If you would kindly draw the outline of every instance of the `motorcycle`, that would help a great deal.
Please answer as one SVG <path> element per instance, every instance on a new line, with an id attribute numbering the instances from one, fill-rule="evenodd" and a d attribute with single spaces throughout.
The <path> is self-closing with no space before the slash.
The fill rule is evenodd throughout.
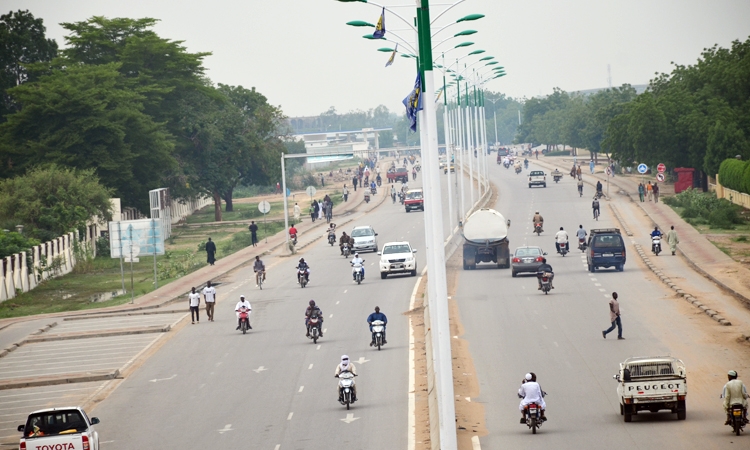
<path id="1" fill-rule="evenodd" d="M 659 236 L 653 236 L 652 239 L 652 251 L 657 257 L 661 251 L 661 237 Z"/>
<path id="2" fill-rule="evenodd" d="M 377 193 L 377 188 L 374 186 L 372 186 L 370 190 L 370 192 L 372 195 L 376 195 Z"/>
<path id="3" fill-rule="evenodd" d="M 510 166 L 510 163 L 507 161 L 503 163 L 504 166 L 507 170 Z"/>
<path id="4" fill-rule="evenodd" d="M 339 400 L 341 404 L 346 406 L 347 410 L 349 410 L 350 406 L 353 402 L 353 387 L 355 383 L 354 380 L 355 375 L 353 373 L 346 371 L 347 372 L 342 372 L 336 377 L 339 378 Z"/>
<path id="5" fill-rule="evenodd" d="M 526 425 L 532 430 L 532 434 L 536 434 L 538 428 L 540 428 L 543 422 L 541 414 L 542 410 L 541 405 L 535 403 L 531 403 L 525 406 L 524 411 L 526 418 Z"/>
<path id="6" fill-rule="evenodd" d="M 372 323 L 372 332 L 375 338 L 375 345 L 380 351 L 382 344 L 383 346 L 384 341 L 383 337 L 385 328 L 385 322 L 378 320 L 374 320 Z"/>
<path id="7" fill-rule="evenodd" d="M 404 202 L 405 196 L 403 192 L 401 192 L 397 195 L 399 195 L 399 200 L 402 205 L 404 204 Z"/>
<path id="8" fill-rule="evenodd" d="M 528 169 L 528 161 L 525 161 L 524 164 L 525 169 Z"/>
<path id="9" fill-rule="evenodd" d="M 379 175 L 376 180 L 377 181 L 377 185 L 379 188 L 382 184 L 382 179 Z"/>
<path id="10" fill-rule="evenodd" d="M 558 253 L 561 254 L 564 258 L 569 251 L 569 246 L 567 242 L 563 244 L 559 244 L 559 249 Z"/>
<path id="11" fill-rule="evenodd" d="M 518 174 L 522 172 L 522 170 L 521 166 L 516 166 L 515 171 L 516 174 Z"/>
<path id="12" fill-rule="evenodd" d="M 587 246 L 586 243 L 585 238 L 579 238 L 579 242 L 578 249 L 582 251 L 583 252 L 585 252 Z"/>
<path id="13" fill-rule="evenodd" d="M 342 252 L 344 257 L 346 258 L 350 256 L 350 248 L 348 243 L 346 243 L 343 245 Z"/>
<path id="14" fill-rule="evenodd" d="M 746 423 L 744 419 L 744 407 L 740 404 L 735 404 L 730 406 L 729 413 L 730 419 L 729 424 L 732 428 L 734 432 L 738 437 L 743 430 Z"/>
<path id="15" fill-rule="evenodd" d="M 354 279 L 357 283 L 357 284 L 361 284 L 361 283 L 363 279 L 363 267 L 364 261 L 363 259 L 361 264 L 350 263 L 354 269 L 353 271 Z"/>
<path id="16" fill-rule="evenodd" d="M 596 198 L 598 199 L 603 197 L 604 195 L 602 191 L 603 190 L 597 190 L 596 194 L 595 195 Z"/>
<path id="17" fill-rule="evenodd" d="M 419 164 L 415 166 L 416 171 L 419 172 L 421 171 L 421 164 L 420 166 Z"/>
<path id="18" fill-rule="evenodd" d="M 295 233 L 290 235 L 290 238 L 293 244 L 296 245 L 297 243 L 297 234 Z"/>
<path id="19" fill-rule="evenodd" d="M 541 277 L 541 284 L 542 290 L 546 296 L 548 294 L 551 289 L 551 274 L 548 272 L 544 272 Z"/>
<path id="20" fill-rule="evenodd" d="M 313 340 L 314 343 L 317 343 L 317 341 L 320 337 L 320 329 L 321 325 L 319 316 L 316 313 L 309 318 L 308 323 L 308 334 L 309 338 Z"/>
<path id="21" fill-rule="evenodd" d="M 370 193 L 366 192 L 365 191 L 364 198 L 365 202 L 368 203 L 369 203 L 370 199 Z"/>
<path id="22" fill-rule="evenodd" d="M 332 232 L 328 234 L 328 241 L 331 246 L 333 246 L 336 242 L 336 237 L 335 233 Z"/>
<path id="23" fill-rule="evenodd" d="M 560 174 L 561 175 L 554 174 L 553 177 L 554 182 L 557 183 L 562 179 L 562 175 Z"/>
<path id="24" fill-rule="evenodd" d="M 240 329 L 244 335 L 245 334 L 246 334 L 248 329 L 249 329 L 250 324 L 249 323 L 249 312 L 247 308 L 243 307 L 239 309 Z"/>
<path id="25" fill-rule="evenodd" d="M 304 271 L 298 269 L 297 274 L 298 281 L 301 287 L 301 288 L 305 288 L 306 286 L 309 282 L 309 269 L 308 269 Z"/>
<path id="26" fill-rule="evenodd" d="M 417 171 L 412 171 L 412 180 L 416 180 L 417 175 L 416 172 Z"/>
<path id="27" fill-rule="evenodd" d="M 536 223 L 534 227 L 534 232 L 539 236 L 543 231 L 542 227 L 542 223 Z"/>

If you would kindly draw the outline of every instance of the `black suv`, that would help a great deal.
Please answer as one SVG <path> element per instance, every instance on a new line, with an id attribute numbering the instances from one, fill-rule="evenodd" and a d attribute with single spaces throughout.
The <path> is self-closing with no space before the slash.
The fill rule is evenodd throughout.
<path id="1" fill-rule="evenodd" d="M 587 263 L 589 272 L 595 272 L 597 268 L 603 267 L 606 268 L 614 267 L 617 271 L 623 271 L 624 265 L 626 261 L 626 253 L 625 244 L 619 229 L 615 228 L 609 228 L 605 229 L 595 229 L 591 230 L 588 242 L 587 255 Z"/>

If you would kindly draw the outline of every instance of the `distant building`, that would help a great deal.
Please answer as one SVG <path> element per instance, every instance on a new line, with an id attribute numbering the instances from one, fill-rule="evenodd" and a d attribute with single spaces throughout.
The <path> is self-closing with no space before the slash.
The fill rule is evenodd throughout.
<path id="1" fill-rule="evenodd" d="M 298 134 L 292 136 L 297 140 L 303 139 L 308 156 L 306 166 L 310 168 L 328 165 L 330 162 L 352 158 L 356 154 L 360 155 L 366 154 L 368 150 L 376 150 L 380 149 L 379 132 L 392 130 L 392 128 L 364 128 L 359 130 Z"/>

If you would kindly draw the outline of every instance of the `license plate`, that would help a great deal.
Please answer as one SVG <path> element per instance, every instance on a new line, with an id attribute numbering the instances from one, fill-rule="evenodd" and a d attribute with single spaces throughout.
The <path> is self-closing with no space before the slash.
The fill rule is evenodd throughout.
<path id="1" fill-rule="evenodd" d="M 606 257 L 612 257 L 615 255 L 612 253 L 605 253 L 601 256 Z"/>
<path id="2" fill-rule="evenodd" d="M 739 410 L 734 410 L 733 413 L 733 415 L 738 416 L 740 416 L 742 412 Z"/>
<path id="3" fill-rule="evenodd" d="M 399 264 L 395 265 L 392 265 L 392 268 L 395 269 L 403 269 L 404 266 Z"/>
<path id="4" fill-rule="evenodd" d="M 523 262 L 526 263 L 531 263 L 535 260 L 532 258 L 526 258 L 528 259 L 523 259 Z"/>

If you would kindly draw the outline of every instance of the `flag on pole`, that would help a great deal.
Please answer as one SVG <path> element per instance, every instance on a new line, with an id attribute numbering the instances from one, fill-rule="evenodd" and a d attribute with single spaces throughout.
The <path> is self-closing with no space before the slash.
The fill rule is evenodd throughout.
<path id="1" fill-rule="evenodd" d="M 417 112 L 423 109 L 422 106 L 421 77 L 418 72 L 415 83 L 414 88 L 408 96 L 403 101 L 404 106 L 405 104 L 407 117 L 410 122 L 410 129 L 415 133 L 417 129 Z"/>
<path id="2" fill-rule="evenodd" d="M 385 66 L 386 67 L 390 66 L 393 63 L 397 53 L 398 45 L 397 43 L 396 46 L 390 57 L 387 62 Z"/>
<path id="3" fill-rule="evenodd" d="M 442 95 L 444 91 L 444 88 L 440 88 L 440 91 L 439 89 L 437 97 L 435 101 L 436 103 L 439 102 L 440 98 Z"/>
<path id="4" fill-rule="evenodd" d="M 381 14 L 381 15 L 377 23 L 375 31 L 373 35 L 376 39 L 380 39 L 384 37 L 386 32 L 385 25 L 385 17 L 384 19 L 385 8 L 383 8 Z"/>

